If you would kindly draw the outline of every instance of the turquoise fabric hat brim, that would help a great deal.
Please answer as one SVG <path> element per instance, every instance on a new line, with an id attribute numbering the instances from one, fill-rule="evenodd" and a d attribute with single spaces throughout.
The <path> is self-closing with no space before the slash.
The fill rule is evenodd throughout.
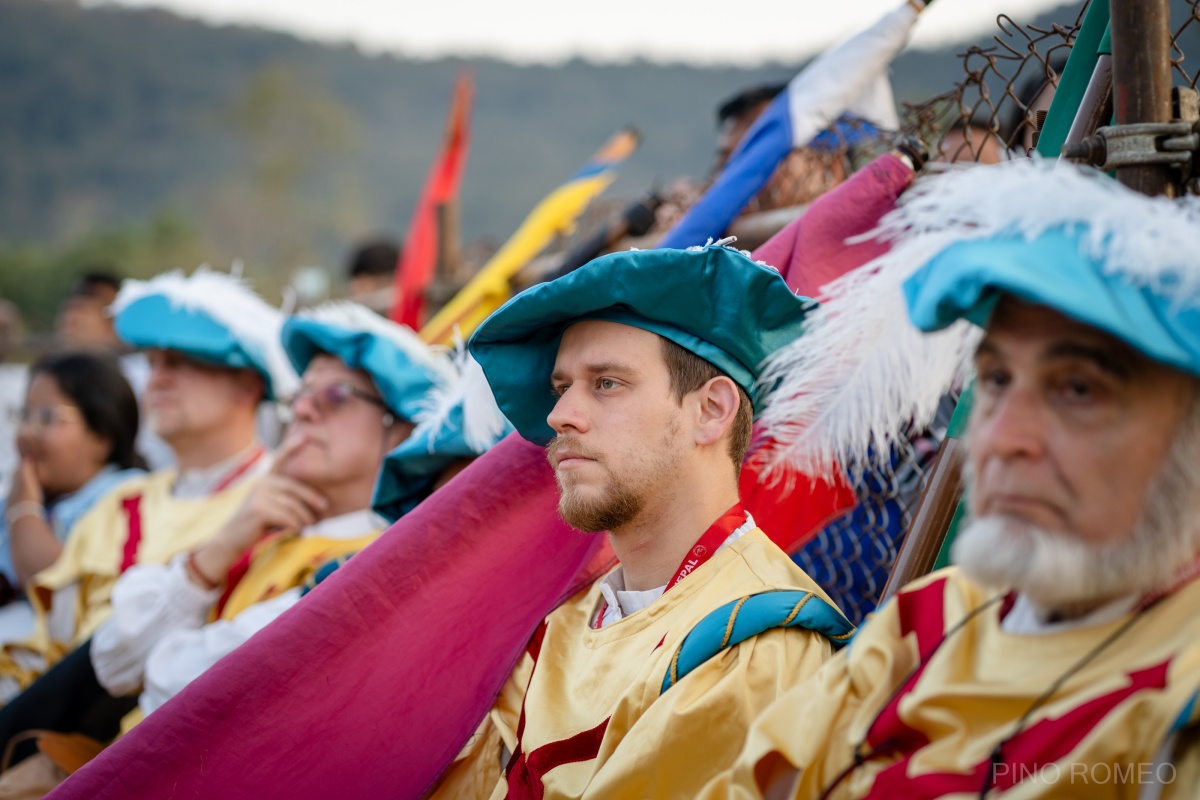
<path id="1" fill-rule="evenodd" d="M 562 334 L 569 325 L 582 320 L 609 320 L 656 332 L 710 362 L 744 388 L 760 407 L 755 387 L 763 360 L 770 354 L 801 335 L 804 317 L 814 302 L 793 294 L 779 273 L 730 248 L 715 245 L 696 250 L 663 249 L 619 252 L 604 256 L 557 280 L 534 286 L 509 301 L 486 320 L 470 339 L 469 349 L 484 371 L 500 409 L 523 437 L 540 445 L 549 442 L 555 434 L 546 421 L 556 402 L 550 390 L 550 379 Z"/>
<path id="2" fill-rule="evenodd" d="M 352 369 L 359 369 L 369 373 L 389 410 L 412 422 L 422 409 L 427 393 L 438 385 L 439 377 L 430 369 L 416 362 L 399 346 L 381 335 L 351 329 L 302 317 L 292 316 L 283 324 L 282 344 L 295 370 L 302 374 L 317 354 L 329 354 L 339 359 Z"/>
<path id="3" fill-rule="evenodd" d="M 1189 373 L 1200 375 L 1200 311 L 1195 307 L 1180 307 L 1174 300 L 1149 287 L 1137 286 L 1124 274 L 1106 269 L 1101 261 L 1086 254 L 1082 231 L 1067 232 L 1059 227 L 1030 240 L 1017 236 L 962 242 L 951 245 L 905 282 L 904 291 L 912 323 L 924 331 L 941 330 L 961 318 L 985 327 L 997 300 L 1004 294 L 1047 307 L 1121 339 L 1150 358 Z"/>
<path id="4" fill-rule="evenodd" d="M 448 417 L 433 435 L 431 426 L 419 425 L 412 435 L 385 456 L 372 499 L 372 509 L 388 520 L 394 522 L 417 506 L 430 492 L 438 476 L 457 460 L 479 455 L 467 445 L 463 432 L 462 405 L 452 409 Z"/>
<path id="5" fill-rule="evenodd" d="M 153 294 L 135 300 L 117 314 L 114 321 L 114 329 L 119 338 L 133 347 L 175 350 L 198 361 L 231 368 L 253 370 L 264 378 L 267 401 L 276 398 L 272 379 L 263 356 L 250 350 L 225 326 L 203 311 L 181 307 L 165 295 Z"/>

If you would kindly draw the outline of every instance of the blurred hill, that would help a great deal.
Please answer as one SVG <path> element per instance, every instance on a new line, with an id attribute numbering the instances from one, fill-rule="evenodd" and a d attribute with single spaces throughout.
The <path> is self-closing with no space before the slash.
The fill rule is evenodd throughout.
<path id="1" fill-rule="evenodd" d="M 374 230 L 402 233 L 441 134 L 451 84 L 463 61 L 416 61 L 364 54 L 349 46 L 326 46 L 259 29 L 211 26 L 161 11 L 78 5 L 74 0 L 0 0 L 0 238 L 10 246 L 65 248 L 113 227 L 175 236 L 162 252 L 221 261 L 237 255 L 269 273 L 307 263 L 338 264 L 352 241 Z M 787 80 L 798 65 L 774 65 L 758 69 L 700 68 L 642 63 L 603 66 L 577 61 L 558 66 L 519 66 L 481 59 L 472 63 L 477 89 L 472 147 L 463 190 L 463 237 L 503 239 L 542 195 L 563 180 L 616 128 L 632 123 L 645 139 L 612 191 L 632 196 L 657 181 L 707 172 L 714 144 L 714 106 L 748 84 Z M 960 60 L 948 52 L 904 54 L 893 71 L 897 98 L 918 101 L 947 89 L 961 74 Z M 1074 6 L 1053 15 L 1074 20 Z"/>

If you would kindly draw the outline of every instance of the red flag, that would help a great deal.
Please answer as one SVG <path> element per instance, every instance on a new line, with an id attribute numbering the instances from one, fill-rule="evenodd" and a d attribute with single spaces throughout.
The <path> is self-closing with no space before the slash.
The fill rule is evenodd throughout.
<path id="1" fill-rule="evenodd" d="M 760 459 L 751 457 L 744 463 L 739 480 L 739 495 L 744 506 L 767 536 L 786 553 L 793 554 L 812 538 L 827 524 L 855 506 L 856 500 L 854 493 L 844 477 L 831 482 L 815 479 L 787 469 L 779 478 L 763 480 L 761 475 L 764 465 Z"/>
<path id="2" fill-rule="evenodd" d="M 432 167 L 412 217 L 396 272 L 395 297 L 389 316 L 394 321 L 418 330 L 422 326 L 425 294 L 433 277 L 438 255 L 439 234 L 437 208 L 456 198 L 465 168 L 468 153 L 470 112 L 473 95 L 473 83 L 470 72 L 463 69 L 456 82 L 442 149 Z"/>

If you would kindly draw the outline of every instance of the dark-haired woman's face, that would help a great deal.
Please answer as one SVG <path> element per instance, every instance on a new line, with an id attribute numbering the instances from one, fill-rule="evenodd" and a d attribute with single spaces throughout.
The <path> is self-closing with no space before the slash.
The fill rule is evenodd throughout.
<path id="1" fill-rule="evenodd" d="M 47 373 L 35 373 L 27 390 L 22 422 L 19 429 L 17 443 L 21 455 L 30 460 L 44 491 L 51 497 L 74 491 L 80 488 L 104 466 L 111 448 L 110 442 L 94 433 L 87 426 L 80 410 L 60 388 L 56 380 Z"/>

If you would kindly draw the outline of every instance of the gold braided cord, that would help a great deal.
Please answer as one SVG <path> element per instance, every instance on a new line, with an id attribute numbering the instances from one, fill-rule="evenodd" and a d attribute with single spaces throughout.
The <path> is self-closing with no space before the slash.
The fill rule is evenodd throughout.
<path id="1" fill-rule="evenodd" d="M 670 667 L 670 685 L 673 686 L 678 680 L 678 662 L 683 646 L 684 642 L 681 642 L 672 659 Z"/>
<path id="2" fill-rule="evenodd" d="M 811 592 L 806 592 L 804 597 L 795 605 L 790 613 L 782 622 L 780 626 L 785 627 L 789 625 L 796 617 L 805 605 L 812 599 L 813 595 Z"/>
<path id="3" fill-rule="evenodd" d="M 719 649 L 724 649 L 730 640 L 740 610 L 750 597 L 746 596 L 738 600 L 731 612 L 728 620 L 724 636 L 719 646 Z"/>

